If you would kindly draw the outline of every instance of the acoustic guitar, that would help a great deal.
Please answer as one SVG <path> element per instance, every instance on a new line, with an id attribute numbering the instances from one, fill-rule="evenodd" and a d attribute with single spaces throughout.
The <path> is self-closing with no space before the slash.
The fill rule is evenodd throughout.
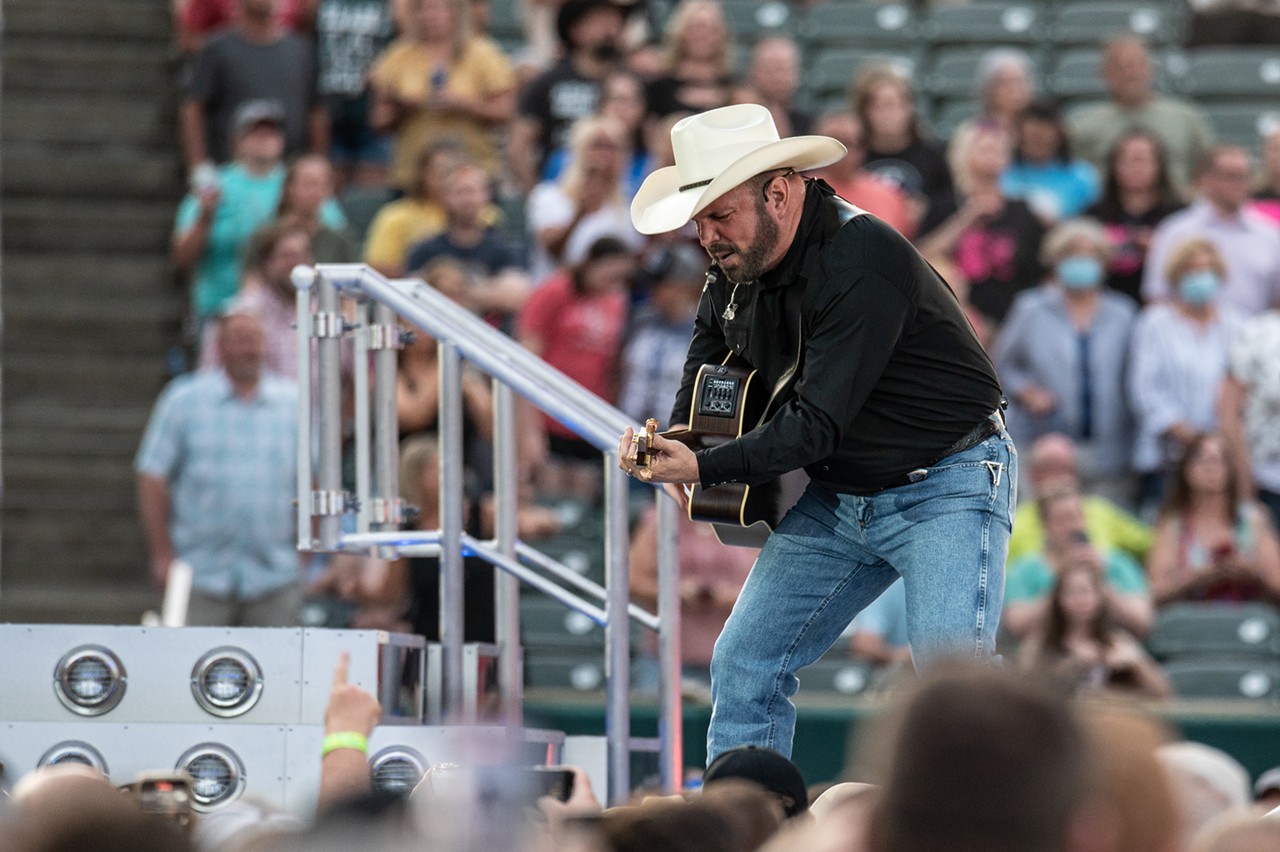
<path id="1" fill-rule="evenodd" d="M 696 376 L 688 429 L 664 432 L 662 437 L 683 443 L 695 450 L 712 447 L 737 438 L 763 421 L 772 391 L 755 369 L 741 363 L 704 364 Z M 707 489 L 695 484 L 689 497 L 688 513 L 691 520 L 711 523 L 718 539 L 725 545 L 760 548 L 780 519 L 786 507 L 781 505 L 783 488 L 778 480 L 763 484 L 726 483 Z"/>

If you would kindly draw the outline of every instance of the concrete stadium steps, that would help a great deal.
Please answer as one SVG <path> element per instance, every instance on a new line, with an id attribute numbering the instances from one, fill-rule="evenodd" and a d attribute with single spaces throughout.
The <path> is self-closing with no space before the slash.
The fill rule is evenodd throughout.
<path id="1" fill-rule="evenodd" d="M 78 91 L 53 95 L 42 91 L 14 91 L 6 96 L 4 136 L 10 142 L 60 143 L 84 146 L 96 150 L 124 145 L 145 145 L 158 151 L 176 144 L 176 110 L 165 93 L 165 101 L 146 99 L 138 100 L 126 93 L 111 96 L 101 93 L 96 97 Z M 9 88 L 6 71 L 5 88 Z"/>
<path id="2" fill-rule="evenodd" d="M 165 380 L 164 354 L 176 340 L 188 296 L 178 285 L 167 256 L 175 205 L 183 190 L 176 127 L 176 52 L 172 46 L 169 0 L 7 0 L 4 9 L 2 169 L 3 311 L 2 383 L 3 534 L 0 540 L 0 620 L 135 623 L 143 610 L 159 601 L 149 584 L 131 463 L 151 408 Z"/>
<path id="3" fill-rule="evenodd" d="M 5 4 L 5 22 L 7 35 L 15 40 L 28 35 L 43 36 L 55 34 L 67 42 L 75 43 L 76 36 L 95 43 L 129 41 L 142 42 L 148 49 L 157 42 L 168 43 L 173 30 L 168 3 L 151 0 L 96 0 L 89 2 L 74 0 L 8 0 Z"/>
<path id="4" fill-rule="evenodd" d="M 116 95 L 123 93 L 134 93 L 146 97 L 165 92 L 176 75 L 177 53 L 140 56 L 135 43 L 93 40 L 82 44 L 69 44 L 65 38 L 31 35 L 6 48 L 6 84 L 16 91 Z"/>
<path id="5" fill-rule="evenodd" d="M 4 237 L 8 246 L 25 251 L 55 251 L 122 254 L 163 255 L 168 252 L 174 203 L 163 204 L 122 199 L 104 199 L 82 197 L 28 197 L 7 199 L 3 212 Z M 83 262 L 94 263 L 94 257 L 85 257 Z"/>
<path id="6" fill-rule="evenodd" d="M 183 181 L 175 164 L 168 162 L 168 151 L 156 151 L 142 146 L 122 145 L 113 150 L 90 150 L 77 146 L 55 146 L 45 143 L 10 142 L 4 153 L 4 169 L 0 177 L 0 185 L 7 196 L 39 196 L 45 198 L 68 196 L 78 199 L 91 198 L 107 200 L 126 199 L 144 199 L 158 201 L 160 210 L 172 214 L 173 200 L 184 191 Z"/>

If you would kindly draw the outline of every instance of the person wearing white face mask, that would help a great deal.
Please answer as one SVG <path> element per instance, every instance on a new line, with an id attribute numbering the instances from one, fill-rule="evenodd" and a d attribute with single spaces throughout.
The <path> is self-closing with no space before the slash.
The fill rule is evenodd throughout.
<path id="1" fill-rule="evenodd" d="M 1061 432 L 1078 442 L 1081 486 L 1086 493 L 1102 495 L 1123 506 L 1132 507 L 1135 495 L 1131 466 L 1133 425 L 1125 392 L 1125 375 L 1129 341 L 1138 306 L 1129 298 L 1104 288 L 1105 271 L 1111 248 L 1100 223 L 1083 217 L 1058 224 L 1045 236 L 1040 259 L 1051 275 L 1043 284 L 1018 296 L 993 346 L 993 360 L 1010 400 L 1009 430 L 1019 442 L 1030 442 L 1049 432 Z"/>
<path id="2" fill-rule="evenodd" d="M 1239 336 L 1245 318 L 1232 308 L 1218 303 L 1226 268 L 1222 257 L 1211 241 L 1197 237 L 1175 246 L 1163 272 L 1172 285 L 1172 299 L 1145 307 L 1136 322 L 1130 353 L 1129 396 L 1138 425 L 1133 462 L 1141 477 L 1140 509 L 1153 510 L 1160 504 L 1165 476 L 1196 434 L 1218 429 L 1216 407 L 1217 391 L 1226 372 L 1230 343 Z"/>

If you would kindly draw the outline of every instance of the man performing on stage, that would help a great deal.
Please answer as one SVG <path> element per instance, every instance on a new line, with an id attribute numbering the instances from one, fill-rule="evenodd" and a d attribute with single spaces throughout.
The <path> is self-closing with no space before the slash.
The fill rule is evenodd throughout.
<path id="1" fill-rule="evenodd" d="M 1003 425 L 1000 388 L 994 370 L 947 284 L 897 231 L 837 197 L 826 184 L 799 174 L 840 159 L 845 148 L 833 138 L 814 136 L 780 139 L 766 108 L 739 104 L 685 118 L 671 130 L 676 165 L 650 174 L 631 205 L 636 229 L 651 234 L 675 230 L 692 220 L 712 261 L 671 422 L 689 423 L 698 368 L 736 354 L 758 372 L 773 395 L 763 422 L 733 440 L 698 451 L 657 436 L 644 466 L 636 466 L 630 428 L 619 444 L 620 464 L 628 473 L 665 486 L 683 504 L 686 484 L 762 483 L 802 467 L 812 482 L 769 537 L 715 646 L 708 761 L 735 745 L 756 744 L 790 754 L 795 722 L 796 671 L 820 658 L 859 611 L 901 575 L 905 586 L 910 644 L 917 667 L 946 656 L 991 657 L 1003 595 L 1004 565 L 1015 503 L 1016 453 Z"/>

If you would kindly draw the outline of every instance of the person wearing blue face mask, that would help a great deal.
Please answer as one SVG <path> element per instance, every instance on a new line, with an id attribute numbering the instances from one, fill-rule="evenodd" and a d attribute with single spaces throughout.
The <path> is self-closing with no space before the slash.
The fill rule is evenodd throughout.
<path id="1" fill-rule="evenodd" d="M 1216 402 L 1218 389 L 1227 369 L 1229 346 L 1242 329 L 1243 317 L 1231 307 L 1219 304 L 1218 298 L 1226 272 L 1225 262 L 1214 244 L 1200 237 L 1182 242 L 1173 249 L 1163 273 L 1171 284 L 1171 300 L 1146 306 L 1136 322 L 1130 355 L 1129 396 L 1137 423 L 1134 463 L 1141 477 L 1140 509 L 1150 516 L 1160 503 L 1166 474 L 1196 434 L 1217 430 Z"/>
<path id="2" fill-rule="evenodd" d="M 1104 284 L 1111 247 L 1099 222 L 1081 217 L 1060 223 L 1046 234 L 1040 260 L 1051 275 L 1043 284 L 1018 296 L 993 346 L 993 361 L 1011 402 L 1008 427 L 1018 440 L 1028 442 L 1050 432 L 1060 432 L 1078 442 L 1081 486 L 1088 493 L 1103 496 L 1122 506 L 1132 507 L 1135 489 L 1131 469 L 1132 424 L 1124 381 L 1130 334 L 1138 308 L 1131 298 L 1108 290 Z"/>

